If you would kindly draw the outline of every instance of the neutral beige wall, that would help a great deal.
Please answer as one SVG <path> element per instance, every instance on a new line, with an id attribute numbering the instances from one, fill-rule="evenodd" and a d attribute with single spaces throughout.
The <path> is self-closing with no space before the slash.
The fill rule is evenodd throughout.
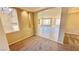
<path id="1" fill-rule="evenodd" d="M 66 26 L 66 31 L 64 32 L 72 34 L 78 34 L 79 36 L 79 12 L 75 12 L 77 13 L 72 13 L 68 14 L 68 16 Z"/>
<path id="2" fill-rule="evenodd" d="M 16 9 L 17 11 L 18 19 L 19 23 L 20 31 L 16 32 L 8 33 L 7 36 L 9 44 L 12 44 L 18 41 L 22 40 L 31 36 L 34 35 L 33 21 L 33 13 L 29 12 L 29 13 L 26 11 L 18 9 Z M 29 22 L 30 22 L 30 23 L 29 24 Z"/>
<path id="3" fill-rule="evenodd" d="M 6 38 L 6 35 L 3 29 L 3 27 L 1 21 L 1 17 L 0 20 L 0 51 L 6 51 L 4 50 L 8 51 L 9 49 L 8 42 Z"/>

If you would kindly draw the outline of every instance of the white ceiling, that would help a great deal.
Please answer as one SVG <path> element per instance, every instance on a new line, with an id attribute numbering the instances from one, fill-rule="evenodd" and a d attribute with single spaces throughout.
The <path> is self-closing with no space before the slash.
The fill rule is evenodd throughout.
<path id="1" fill-rule="evenodd" d="M 36 12 L 42 10 L 47 9 L 47 7 L 20 7 L 20 9 L 22 9 L 32 12 Z"/>

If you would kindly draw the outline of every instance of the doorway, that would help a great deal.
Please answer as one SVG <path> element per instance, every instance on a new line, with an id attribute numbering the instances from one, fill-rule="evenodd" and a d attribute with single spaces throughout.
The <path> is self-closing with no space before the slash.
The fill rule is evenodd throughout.
<path id="1" fill-rule="evenodd" d="M 61 8 L 50 8 L 52 9 L 45 10 L 37 13 L 37 21 L 36 19 L 37 23 L 37 27 L 36 30 L 37 32 L 35 33 L 39 36 L 52 40 L 58 42 L 59 32 L 60 27 L 61 13 Z"/>
<path id="2" fill-rule="evenodd" d="M 49 38 L 50 34 L 51 26 L 51 18 L 43 18 L 41 19 L 40 20 L 40 24 L 39 22 L 40 28 L 40 35 L 43 37 Z"/>

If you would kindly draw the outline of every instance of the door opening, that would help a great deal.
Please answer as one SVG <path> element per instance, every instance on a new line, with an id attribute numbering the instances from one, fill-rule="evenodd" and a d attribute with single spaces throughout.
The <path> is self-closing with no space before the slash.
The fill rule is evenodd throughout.
<path id="1" fill-rule="evenodd" d="M 51 25 L 51 18 L 44 18 L 40 19 L 40 32 L 41 30 L 40 35 L 44 37 L 49 38 L 50 33 L 49 35 L 50 31 Z"/>

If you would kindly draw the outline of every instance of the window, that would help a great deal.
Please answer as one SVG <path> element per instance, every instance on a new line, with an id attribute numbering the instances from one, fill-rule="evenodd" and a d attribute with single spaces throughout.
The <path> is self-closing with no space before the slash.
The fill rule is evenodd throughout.
<path id="1" fill-rule="evenodd" d="M 56 19 L 56 25 L 60 25 L 60 19 Z"/>
<path id="2" fill-rule="evenodd" d="M 46 19 L 42 19 L 42 25 L 50 25 L 51 21 L 51 19 L 47 18 Z"/>
<path id="3" fill-rule="evenodd" d="M 2 7 L 4 8 L 0 8 L 1 18 L 1 19 L 5 33 L 15 32 L 20 30 L 19 27 L 18 19 L 16 9 L 12 8 Z"/>

